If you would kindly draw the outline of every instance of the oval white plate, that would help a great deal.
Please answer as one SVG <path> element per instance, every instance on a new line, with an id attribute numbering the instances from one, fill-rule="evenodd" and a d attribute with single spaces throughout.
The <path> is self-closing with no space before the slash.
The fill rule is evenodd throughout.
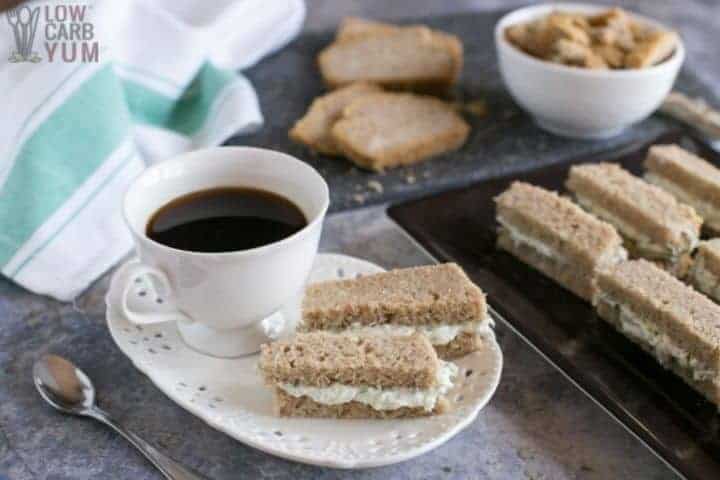
<path id="1" fill-rule="evenodd" d="M 383 420 L 353 420 L 282 418 L 274 415 L 272 393 L 263 383 L 256 369 L 257 355 L 236 359 L 220 359 L 198 353 L 183 343 L 174 324 L 159 324 L 141 327 L 132 324 L 121 314 L 117 300 L 121 292 L 115 273 L 107 295 L 107 320 L 111 335 L 123 353 L 161 390 L 179 405 L 217 429 L 250 446 L 283 458 L 310 464 L 340 468 L 363 468 L 392 464 L 418 456 L 444 443 L 473 421 L 495 392 L 501 375 L 502 353 L 494 338 L 487 341 L 484 349 L 455 361 L 461 369 L 456 384 L 448 396 L 452 406 L 451 411 L 443 415 L 413 419 Z M 310 282 L 375 273 L 383 270 L 374 264 L 348 256 L 333 254 L 322 254 L 317 256 L 310 278 Z M 282 313 L 294 324 L 300 316 L 300 297 Z M 142 301 L 154 301 L 153 290 L 139 284 L 137 293 L 142 292 Z"/>

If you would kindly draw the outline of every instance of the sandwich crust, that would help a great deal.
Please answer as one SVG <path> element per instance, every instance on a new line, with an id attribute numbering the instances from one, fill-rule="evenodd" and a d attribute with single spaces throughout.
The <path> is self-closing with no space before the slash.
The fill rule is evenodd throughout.
<path id="1" fill-rule="evenodd" d="M 645 260 L 634 260 L 621 263 L 602 270 L 597 275 L 597 291 L 594 301 L 595 305 L 609 298 L 619 305 L 626 306 L 636 315 L 652 325 L 659 332 L 667 336 L 692 358 L 696 359 L 713 372 L 720 373 L 720 307 L 704 295 L 681 282 L 652 263 Z"/>
<path id="2" fill-rule="evenodd" d="M 702 220 L 692 207 L 678 202 L 674 197 L 663 190 L 631 174 L 616 164 L 604 163 L 572 166 L 565 186 L 575 195 L 581 205 L 605 220 L 614 224 L 621 234 L 633 241 L 637 241 L 635 233 L 628 231 L 627 224 L 640 232 L 655 244 L 668 250 L 668 256 L 684 253 L 692 249 L 699 236 Z"/>
<path id="3" fill-rule="evenodd" d="M 436 352 L 426 337 L 421 334 L 406 336 L 390 336 L 370 335 L 360 336 L 315 332 L 299 334 L 292 338 L 263 345 L 258 366 L 267 384 L 273 386 L 280 383 L 298 384 L 310 386 L 324 387 L 337 383 L 356 386 L 361 385 L 383 388 L 411 388 L 426 389 L 436 385 L 439 362 Z"/>
<path id="4" fill-rule="evenodd" d="M 308 330 L 341 329 L 349 327 L 354 324 L 367 325 L 395 324 L 412 326 L 425 325 L 455 324 L 485 321 L 487 313 L 486 296 L 455 263 L 443 264 L 395 270 L 353 279 L 317 283 L 307 287 L 302 307 L 303 313 L 303 328 Z"/>
<path id="5" fill-rule="evenodd" d="M 506 223 L 521 231 L 527 236 L 539 240 L 555 251 L 564 252 L 569 260 L 591 267 L 595 265 L 599 258 L 620 247 L 622 243 L 622 239 L 611 225 L 592 216 L 567 199 L 554 192 L 522 182 L 513 182 L 511 187 L 495 198 L 498 219 L 501 224 Z"/>
<path id="6" fill-rule="evenodd" d="M 646 171 L 645 178 L 674 196 L 680 201 L 692 206 L 704 219 L 706 225 L 711 227 L 714 231 L 720 230 L 720 169 L 698 156 L 676 145 L 655 145 L 650 148 L 644 164 Z"/>
<path id="7" fill-rule="evenodd" d="M 591 301 L 594 291 L 593 275 L 584 267 L 578 264 L 573 268 L 569 263 L 540 254 L 537 250 L 525 244 L 515 242 L 508 232 L 501 229 L 498 235 L 497 246 L 538 270 L 542 273 L 573 293 L 586 300 Z"/>

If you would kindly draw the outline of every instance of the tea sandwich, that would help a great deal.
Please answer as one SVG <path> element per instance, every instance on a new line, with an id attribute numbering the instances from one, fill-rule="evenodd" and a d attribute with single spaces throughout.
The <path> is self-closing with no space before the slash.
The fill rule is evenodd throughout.
<path id="1" fill-rule="evenodd" d="M 358 19 L 346 19 L 342 24 L 335 41 L 319 54 L 318 59 L 321 74 L 326 84 L 331 88 L 336 88 L 358 81 L 372 82 L 389 88 L 408 89 L 427 92 L 444 91 L 456 81 L 462 69 L 463 61 L 463 46 L 459 38 L 450 34 L 434 30 L 422 25 L 400 26 Z"/>
<path id="2" fill-rule="evenodd" d="M 301 333 L 290 339 L 278 341 L 262 346 L 259 368 L 267 385 L 274 389 L 277 414 L 284 416 L 346 418 L 398 418 L 423 416 L 441 413 L 449 407 L 445 396 L 452 388 L 459 369 L 453 363 L 440 360 L 427 338 L 417 333 L 406 336 L 339 334 L 327 332 Z"/>
<path id="3" fill-rule="evenodd" d="M 508 189 L 495 198 L 496 206 L 496 218 L 499 224 L 497 244 L 499 248 L 505 250 L 554 280 L 567 289 L 586 300 L 591 300 L 594 289 L 594 278 L 597 268 L 617 263 L 627 258 L 627 253 L 622 244 L 622 239 L 613 226 L 592 216 L 569 200 L 551 191 L 522 182 L 513 182 Z"/>
<path id="4" fill-rule="evenodd" d="M 488 313 L 485 295 L 456 264 L 437 265 L 402 269 L 349 279 L 316 283 L 307 287 L 302 306 L 302 320 L 299 331 L 310 331 L 343 332 L 357 334 L 409 335 L 419 332 L 425 335 L 441 357 L 446 359 L 462 356 L 480 348 L 485 338 L 492 336 L 492 322 Z"/>
<path id="5" fill-rule="evenodd" d="M 623 237 L 625 245 L 631 256 L 651 259 L 677 276 L 682 277 L 686 272 L 691 260 L 690 254 L 699 241 L 702 219 L 691 206 L 681 203 L 673 196 L 657 186 L 649 183 L 633 175 L 616 164 L 608 163 L 574 165 L 570 170 L 566 185 L 580 205 L 591 213 L 613 225 Z"/>
<path id="6" fill-rule="evenodd" d="M 716 238 L 700 242 L 695 253 L 692 266 L 686 279 L 690 283 L 698 290 L 704 293 L 720 303 L 720 238 Z"/>
<path id="7" fill-rule="evenodd" d="M 597 291 L 594 301 L 598 315 L 612 325 L 620 332 L 656 358 L 659 363 L 676 374 L 716 405 L 720 405 L 720 307 L 705 296 L 647 260 L 632 260 L 612 266 L 599 272 L 597 278 Z"/>
<path id="8" fill-rule="evenodd" d="M 715 233 L 720 233 L 720 169 L 698 156 L 676 145 L 654 145 L 649 149 L 644 165 L 646 172 L 644 177 L 647 181 L 656 185 L 672 195 L 679 201 L 692 206 L 703 219 L 705 227 Z"/>

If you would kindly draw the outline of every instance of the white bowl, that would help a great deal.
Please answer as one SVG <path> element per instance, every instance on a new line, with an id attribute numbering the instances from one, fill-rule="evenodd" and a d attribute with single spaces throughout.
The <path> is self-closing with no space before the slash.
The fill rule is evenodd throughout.
<path id="1" fill-rule="evenodd" d="M 603 11 L 609 7 L 585 4 L 561 3 L 532 6 L 516 10 L 501 18 L 495 28 L 495 40 L 500 69 L 503 79 L 515 101 L 534 117 L 539 126 L 553 133 L 567 137 L 589 139 L 607 138 L 618 134 L 627 127 L 644 119 L 656 110 L 671 89 L 685 56 L 685 50 L 681 39 L 670 58 L 657 65 L 644 69 L 622 70 L 594 70 L 567 66 L 538 59 L 522 51 L 510 43 L 505 36 L 505 30 L 508 26 L 535 20 L 547 15 L 554 10 L 588 13 Z M 664 29 L 670 29 L 655 21 L 633 13 L 634 19 Z"/>

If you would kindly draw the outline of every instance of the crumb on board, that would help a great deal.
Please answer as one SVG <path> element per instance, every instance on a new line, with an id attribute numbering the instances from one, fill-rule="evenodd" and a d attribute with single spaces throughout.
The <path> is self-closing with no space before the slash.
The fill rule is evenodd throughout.
<path id="1" fill-rule="evenodd" d="M 371 180 L 367 182 L 367 184 L 368 188 L 378 193 L 383 193 L 384 190 L 382 184 L 376 180 Z"/>
<path id="2" fill-rule="evenodd" d="M 365 202 L 365 195 L 359 194 L 354 194 L 353 197 L 354 201 L 361 204 Z"/>
<path id="3" fill-rule="evenodd" d="M 487 105 L 485 101 L 481 99 L 475 100 L 465 103 L 464 110 L 470 114 L 478 117 L 482 117 L 488 115 L 488 110 Z"/>
<path id="4" fill-rule="evenodd" d="M 451 105 L 455 110 L 459 112 L 463 112 L 477 117 L 482 117 L 488 115 L 488 110 L 487 103 L 482 99 L 477 99 L 466 102 L 458 101 L 452 102 Z"/>
<path id="5" fill-rule="evenodd" d="M 412 174 L 410 174 L 405 177 L 406 183 L 411 184 L 417 183 L 416 182 L 416 176 Z"/>

